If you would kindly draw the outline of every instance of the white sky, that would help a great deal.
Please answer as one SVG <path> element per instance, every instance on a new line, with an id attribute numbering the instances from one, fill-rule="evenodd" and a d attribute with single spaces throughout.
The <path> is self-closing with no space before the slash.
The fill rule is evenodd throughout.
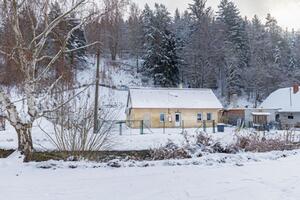
<path id="1" fill-rule="evenodd" d="M 242 15 L 251 18 L 256 14 L 263 20 L 266 16 L 268 12 L 269 13 L 276 18 L 280 26 L 291 29 L 294 28 L 298 30 L 300 29 L 300 0 L 233 0 L 236 4 L 240 10 Z M 145 3 L 147 3 L 152 6 L 153 6 L 155 2 L 161 3 L 166 5 L 169 9 L 169 11 L 173 13 L 176 8 L 178 8 L 182 11 L 188 7 L 188 3 L 192 3 L 192 0 L 132 0 L 139 4 L 142 9 Z M 207 0 L 207 5 L 212 6 L 215 12 L 220 1 L 221 0 Z"/>

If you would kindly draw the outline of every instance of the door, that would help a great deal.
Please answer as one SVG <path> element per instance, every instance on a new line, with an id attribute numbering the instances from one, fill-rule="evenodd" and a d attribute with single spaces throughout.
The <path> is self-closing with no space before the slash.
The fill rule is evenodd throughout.
<path id="1" fill-rule="evenodd" d="M 175 127 L 180 127 L 181 125 L 181 113 L 175 113 Z"/>
<path id="2" fill-rule="evenodd" d="M 148 127 L 146 128 L 151 128 L 151 114 L 149 113 L 145 113 L 147 114 L 144 114 L 143 118 L 144 126 Z"/>

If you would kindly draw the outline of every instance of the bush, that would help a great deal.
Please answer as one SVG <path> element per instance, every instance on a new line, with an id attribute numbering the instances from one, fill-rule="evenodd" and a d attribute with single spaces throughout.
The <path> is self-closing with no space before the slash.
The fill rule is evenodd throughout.
<path id="1" fill-rule="evenodd" d="M 181 148 L 177 145 L 171 141 L 167 141 L 169 142 L 164 146 L 160 148 L 156 149 L 150 151 L 151 158 L 154 160 L 159 160 L 176 159 L 180 159 L 191 158 L 188 151 L 184 148 Z"/>
<path id="2" fill-rule="evenodd" d="M 208 146 L 212 145 L 213 141 L 211 137 L 211 136 L 208 135 L 208 134 L 201 132 L 199 133 L 197 133 L 196 140 L 196 144 L 199 145 Z"/>
<path id="3" fill-rule="evenodd" d="M 254 132 L 246 136 L 237 136 L 237 139 L 236 143 L 231 146 L 231 148 L 235 148 L 241 150 L 255 152 L 265 152 L 279 150 L 281 151 L 286 150 L 290 150 L 297 149 L 300 147 L 300 143 L 295 141 L 293 136 L 292 134 L 288 132 L 283 136 L 275 138 L 268 138 L 263 135 L 263 136 L 259 135 L 259 134 Z"/>

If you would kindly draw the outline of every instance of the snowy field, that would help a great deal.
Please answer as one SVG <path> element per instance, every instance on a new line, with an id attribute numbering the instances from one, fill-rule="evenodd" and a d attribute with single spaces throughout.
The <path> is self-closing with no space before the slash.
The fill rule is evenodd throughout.
<path id="1" fill-rule="evenodd" d="M 76 163 L 72 164 L 72 168 L 68 167 L 69 163 L 59 163 L 61 167 L 46 169 L 40 169 L 41 163 L 31 163 L 23 164 L 20 160 L 13 156 L 6 159 L 0 159 L 0 178 L 1 176 L 0 189 L 1 199 L 10 200 L 31 200 L 35 199 L 48 200 L 97 200 L 101 199 L 110 200 L 209 200 L 264 200 L 268 199 L 277 200 L 295 200 L 300 199 L 300 176 L 299 172 L 300 158 L 300 151 L 292 151 L 285 154 L 276 152 L 263 154 L 251 155 L 254 157 L 262 157 L 261 161 L 253 160 L 238 164 L 231 162 L 221 164 L 213 162 L 209 165 L 193 165 L 171 166 L 160 163 L 152 167 L 130 167 L 118 168 L 102 167 L 98 168 L 88 163 L 84 163 L 83 166 L 75 168 Z M 52 162 L 52 167 L 56 164 Z"/>

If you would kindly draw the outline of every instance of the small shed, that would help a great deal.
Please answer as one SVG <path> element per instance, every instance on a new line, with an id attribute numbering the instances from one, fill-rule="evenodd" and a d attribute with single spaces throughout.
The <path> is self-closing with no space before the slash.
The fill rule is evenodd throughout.
<path id="1" fill-rule="evenodd" d="M 275 109 L 269 109 L 253 108 L 249 108 L 245 110 L 245 125 L 249 127 L 266 125 L 270 126 L 276 123 L 276 116 L 277 110 Z"/>
<path id="2" fill-rule="evenodd" d="M 232 126 L 237 126 L 241 124 L 245 119 L 245 108 L 231 108 L 229 109 L 225 109 L 222 114 L 222 121 L 227 124 L 234 125 Z"/>
<path id="3" fill-rule="evenodd" d="M 267 124 L 268 122 L 268 116 L 272 115 L 270 114 L 272 113 L 264 112 L 252 112 L 253 119 L 253 123 L 256 124 Z"/>
<path id="4" fill-rule="evenodd" d="M 257 129 L 258 130 L 262 131 L 269 130 L 269 127 L 268 118 L 271 114 L 272 113 L 264 112 L 252 112 L 253 120 L 253 127 Z"/>

